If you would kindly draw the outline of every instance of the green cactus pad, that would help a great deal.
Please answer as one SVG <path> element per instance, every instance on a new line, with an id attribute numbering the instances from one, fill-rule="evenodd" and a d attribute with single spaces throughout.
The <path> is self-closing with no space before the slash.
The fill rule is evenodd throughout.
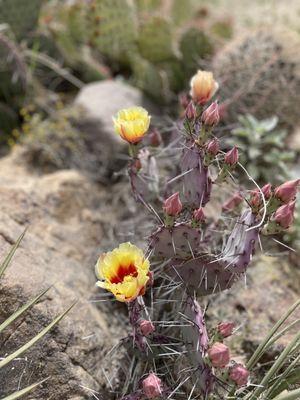
<path id="1" fill-rule="evenodd" d="M 198 69 L 202 66 L 203 60 L 213 55 L 214 49 L 213 45 L 209 37 L 202 31 L 196 28 L 192 27 L 185 32 L 181 37 L 179 45 L 185 70 L 188 76 L 194 73 Z"/>
<path id="2" fill-rule="evenodd" d="M 8 24 L 18 39 L 23 39 L 27 34 L 35 29 L 37 25 L 41 6 L 44 0 L 0 0 L 0 23 L 4 23 Z"/>
<path id="3" fill-rule="evenodd" d="M 174 53 L 172 47 L 172 26 L 166 19 L 156 16 L 145 22 L 140 28 L 140 31 L 138 41 L 138 48 L 141 55 L 150 62 L 157 63 L 169 60 L 174 58 Z"/>
<path id="4" fill-rule="evenodd" d="M 129 1 L 125 0 L 93 0 L 90 5 L 88 25 L 90 28 L 90 38 L 89 40 L 92 46 L 111 61 L 116 61 L 121 64 L 128 64 L 129 54 L 135 51 L 135 43 L 137 35 L 137 29 L 134 9 Z"/>

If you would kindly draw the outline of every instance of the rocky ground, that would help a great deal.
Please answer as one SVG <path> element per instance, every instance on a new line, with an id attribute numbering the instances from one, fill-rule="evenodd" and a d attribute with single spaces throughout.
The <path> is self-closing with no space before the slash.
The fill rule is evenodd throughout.
<path id="1" fill-rule="evenodd" d="M 139 207 L 133 202 L 125 179 L 114 180 L 114 185 L 108 179 L 121 157 L 124 147 L 111 131 L 109 117 L 120 108 L 143 103 L 142 95 L 137 91 L 122 84 L 109 82 L 102 86 L 91 86 L 79 95 L 77 102 L 87 110 L 80 126 L 83 131 L 90 132 L 93 125 L 94 146 L 109 160 L 101 171 L 107 170 L 106 178 L 97 183 L 83 171 L 72 169 L 44 173 L 29 166 L 24 156 L 22 147 L 16 147 L 12 153 L 0 160 L 0 254 L 2 258 L 26 227 L 28 230 L 0 286 L 0 322 L 25 302 L 47 287 L 52 286 L 50 290 L 32 310 L 17 320 L 13 328 L 6 331 L 0 339 L 1 356 L 9 354 L 24 343 L 73 302 L 78 302 L 64 320 L 49 334 L 29 351 L 0 372 L 0 397 L 48 376 L 48 380 L 27 399 L 109 399 L 117 396 L 113 393 L 122 377 L 121 354 L 105 359 L 105 355 L 126 333 L 126 309 L 121 305 L 109 302 L 101 302 L 100 291 L 95 288 L 94 264 L 100 252 L 114 246 L 120 241 L 129 240 L 143 242 L 144 238 L 136 235 L 135 224 L 140 224 L 139 217 L 143 221 L 143 213 L 137 213 Z M 260 255 L 250 271 L 246 288 L 243 282 L 229 292 L 216 297 L 208 308 L 209 323 L 225 318 L 236 321 L 240 327 L 234 346 L 236 354 L 242 358 L 257 345 L 268 329 L 296 299 L 299 277 L 287 261 L 287 257 L 278 259 Z M 115 98 L 108 98 L 112 92 Z"/>

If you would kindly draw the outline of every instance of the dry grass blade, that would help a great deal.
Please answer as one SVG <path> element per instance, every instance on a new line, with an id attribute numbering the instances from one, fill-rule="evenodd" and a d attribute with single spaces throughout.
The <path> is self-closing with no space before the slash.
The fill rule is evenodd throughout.
<path id="1" fill-rule="evenodd" d="M 26 232 L 26 228 L 24 231 L 19 237 L 16 242 L 12 247 L 10 251 L 4 260 L 1 264 L 0 269 L 0 278 L 2 277 L 5 271 L 9 265 L 13 256 L 15 252 L 19 246 Z"/>
<path id="2" fill-rule="evenodd" d="M 27 394 L 35 389 L 40 385 L 45 382 L 48 378 L 45 379 L 39 382 L 33 384 L 21 390 L 15 392 L 10 395 L 3 398 L 0 400 L 14 400 L 19 398 Z"/>
<path id="3" fill-rule="evenodd" d="M 25 312 L 39 300 L 50 288 L 48 288 L 42 292 L 34 298 L 27 303 L 21 307 L 9 317 L 1 324 L 0 325 L 0 333 L 10 324 L 15 320 L 21 315 Z"/>
<path id="4" fill-rule="evenodd" d="M 18 357 L 26 351 L 44 336 L 62 319 L 71 309 L 76 303 L 73 303 L 68 309 L 61 314 L 59 315 L 39 333 L 29 341 L 13 353 L 6 357 L 0 361 L 0 369 L 16 358 Z"/>
<path id="5" fill-rule="evenodd" d="M 261 343 L 251 357 L 247 364 L 247 369 L 251 369 L 264 353 L 270 341 L 281 326 L 296 309 L 300 304 L 300 300 L 297 301 L 297 302 L 293 304 L 287 312 L 274 326 L 270 331 L 266 337 Z"/>

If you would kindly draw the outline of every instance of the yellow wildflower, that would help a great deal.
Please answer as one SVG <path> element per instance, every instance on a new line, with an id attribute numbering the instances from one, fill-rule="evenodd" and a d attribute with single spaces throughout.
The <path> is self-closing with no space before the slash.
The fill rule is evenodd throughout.
<path id="1" fill-rule="evenodd" d="M 151 118 L 148 113 L 144 108 L 140 107 L 133 107 L 129 108 L 120 110 L 117 114 L 113 119 L 115 131 L 125 140 L 130 143 L 135 143 L 139 142 L 147 131 L 149 127 Z"/>
<path id="2" fill-rule="evenodd" d="M 95 268 L 97 277 L 100 279 L 97 283 L 98 286 L 107 290 L 113 293 L 117 300 L 124 302 L 129 302 L 144 294 L 149 277 L 149 272 L 150 264 L 143 254 L 142 250 L 129 242 L 118 245 L 120 246 L 111 251 L 100 256 Z"/>

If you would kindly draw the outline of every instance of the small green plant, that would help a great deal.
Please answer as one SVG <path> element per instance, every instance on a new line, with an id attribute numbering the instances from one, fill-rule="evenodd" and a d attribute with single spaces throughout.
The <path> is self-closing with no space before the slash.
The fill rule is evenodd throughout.
<path id="1" fill-rule="evenodd" d="M 289 168 L 295 157 L 295 152 L 286 150 L 285 142 L 287 135 L 287 131 L 277 128 L 278 118 L 274 117 L 268 119 L 260 120 L 251 115 L 247 114 L 239 117 L 239 127 L 232 131 L 232 137 L 226 141 L 230 145 L 234 144 L 242 150 L 241 159 L 243 164 L 254 179 L 259 182 L 268 182 L 272 181 L 276 183 L 288 178 L 289 176 Z"/>
<path id="2" fill-rule="evenodd" d="M 73 303 L 68 309 L 59 315 L 49 323 L 49 324 L 26 343 L 7 356 L 0 357 L 0 370 L 11 362 L 19 357 L 28 350 L 46 335 L 52 328 L 58 324 L 71 309 L 74 305 Z M 0 324 L 0 334 L 16 320 L 32 307 L 47 293 L 50 288 L 49 287 L 30 300 L 16 311 Z M 1 279 L 9 265 L 25 234 L 25 230 L 20 236 L 9 252 L 0 266 L 0 279 Z M 13 393 L 1 399 L 2 400 L 14 400 L 22 397 L 35 389 L 47 380 L 49 378 L 46 378 Z M 1 353 L 5 350 L 2 346 Z"/>

